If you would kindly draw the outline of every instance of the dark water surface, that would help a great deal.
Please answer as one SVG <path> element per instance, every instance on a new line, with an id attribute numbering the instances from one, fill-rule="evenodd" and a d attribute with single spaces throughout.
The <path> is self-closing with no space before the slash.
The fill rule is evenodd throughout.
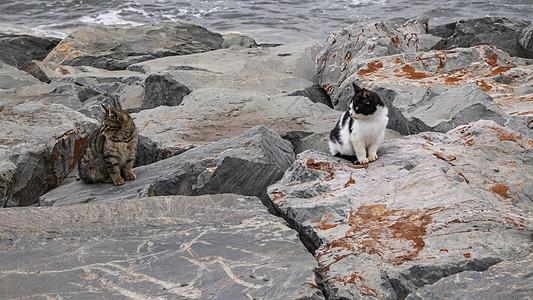
<path id="1" fill-rule="evenodd" d="M 330 34 L 355 22 L 395 21 L 400 22 L 421 15 L 427 15 L 430 19 L 430 25 L 443 24 L 470 17 L 503 16 L 533 20 L 533 0 L 516 0 L 468 1 L 448 0 L 444 1 L 370 0 L 321 0 L 270 1 L 222 0 L 213 1 L 131 0 L 106 1 L 100 0 L 68 0 L 52 1 L 36 0 L 22 1 L 0 0 L 0 31 L 63 37 L 75 28 L 90 24 L 142 24 L 146 23 L 184 21 L 204 26 L 213 31 L 222 32 L 238 32 L 251 36 L 259 42 L 284 42 L 314 39 L 324 39 Z"/>

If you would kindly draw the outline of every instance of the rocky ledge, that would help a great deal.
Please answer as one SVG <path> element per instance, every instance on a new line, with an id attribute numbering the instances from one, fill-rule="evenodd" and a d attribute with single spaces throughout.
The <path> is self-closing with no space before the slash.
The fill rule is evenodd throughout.
<path id="1" fill-rule="evenodd" d="M 420 18 L 403 23 L 356 23 L 333 34 L 327 40 L 281 45 L 257 45 L 253 39 L 239 35 L 222 35 L 192 24 L 177 23 L 136 26 L 95 26 L 79 29 L 63 40 L 2 35 L 0 41 L 6 50 L 0 58 L 0 199 L 4 208 L 0 212 L 1 292 L 11 298 L 78 297 L 282 299 L 365 299 L 506 298 L 533 293 L 529 280 L 533 249 L 533 134 L 533 25 L 530 21 L 502 18 L 471 19 L 435 27 Z M 122 107 L 131 113 L 140 132 L 135 179 L 119 187 L 106 184 L 87 185 L 77 180 L 76 162 L 87 135 L 99 126 L 101 103 Z M 376 90 L 389 108 L 389 128 L 377 162 L 356 166 L 327 154 L 327 137 L 352 93 L 351 82 Z"/>

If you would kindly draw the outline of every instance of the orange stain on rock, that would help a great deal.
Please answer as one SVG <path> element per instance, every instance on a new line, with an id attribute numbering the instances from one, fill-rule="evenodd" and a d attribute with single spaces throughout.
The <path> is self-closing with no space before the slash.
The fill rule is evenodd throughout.
<path id="1" fill-rule="evenodd" d="M 366 66 L 366 68 L 358 70 L 357 73 L 357 75 L 362 76 L 366 76 L 370 75 L 374 73 L 378 70 L 382 68 L 383 68 L 383 64 L 379 61 L 372 61 L 374 62 L 369 62 Z"/>
<path id="2" fill-rule="evenodd" d="M 313 225 L 313 228 L 322 230 L 326 230 L 334 228 L 342 224 L 343 223 L 329 224 L 327 224 L 334 220 L 334 215 L 332 214 L 328 214 L 326 215 L 325 215 L 323 220 L 319 222 L 314 222 L 319 224 L 315 225 Z"/>
<path id="3" fill-rule="evenodd" d="M 426 74 L 426 73 L 421 72 L 417 72 L 411 65 L 407 64 L 403 66 L 401 70 L 402 70 L 404 74 L 403 74 L 406 78 L 415 80 L 424 79 L 432 76 Z M 400 75 L 395 75 L 398 76 L 402 76 Z"/>
<path id="4" fill-rule="evenodd" d="M 509 189 L 506 185 L 505 185 L 501 183 L 497 183 L 490 189 L 493 193 L 498 195 L 504 198 L 509 199 L 513 199 L 508 195 Z"/>
<path id="5" fill-rule="evenodd" d="M 372 255 L 377 255 L 384 261 L 396 265 L 400 265 L 416 258 L 425 245 L 423 238 L 425 236 L 427 227 L 432 221 L 431 216 L 419 210 L 390 210 L 382 204 L 363 206 L 354 211 L 350 211 L 349 221 L 350 229 L 346 232 L 344 237 L 331 241 L 325 245 L 322 249 L 317 250 L 317 256 L 339 252 L 343 255 L 336 255 L 334 263 L 349 255 L 362 252 Z M 329 265 L 323 268 L 325 271 L 329 270 Z"/>
<path id="6" fill-rule="evenodd" d="M 346 188 L 353 184 L 355 184 L 355 180 L 354 179 L 350 177 L 350 178 L 346 184 L 343 186 Z"/>

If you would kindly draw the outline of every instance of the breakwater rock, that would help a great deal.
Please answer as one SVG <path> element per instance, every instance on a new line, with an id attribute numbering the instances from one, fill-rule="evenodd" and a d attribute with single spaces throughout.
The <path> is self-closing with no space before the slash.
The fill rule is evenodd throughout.
<path id="1" fill-rule="evenodd" d="M 63 40 L 35 38 L 36 51 L 18 51 L 21 42 L 9 38 L 0 68 L 0 203 L 7 208 L 0 210 L 0 248 L 2 261 L 0 294 L 12 297 L 132 297 L 267 299 L 430 299 L 440 296 L 480 299 L 532 293 L 527 283 L 533 249 L 533 172 L 533 65 L 530 21 L 501 18 L 474 19 L 433 27 L 423 17 L 403 23 L 356 23 L 333 34 L 327 40 L 277 45 L 257 45 L 252 38 L 234 34 L 222 35 L 189 23 L 95 26 L 79 29 Z M 87 185 L 77 180 L 76 162 L 87 135 L 97 128 L 102 115 L 100 104 L 124 108 L 132 115 L 140 134 L 135 172 L 138 178 L 119 187 L 107 184 Z M 327 137 L 352 94 L 352 81 L 377 92 L 388 106 L 390 122 L 377 162 L 356 166 L 327 154 Z"/>

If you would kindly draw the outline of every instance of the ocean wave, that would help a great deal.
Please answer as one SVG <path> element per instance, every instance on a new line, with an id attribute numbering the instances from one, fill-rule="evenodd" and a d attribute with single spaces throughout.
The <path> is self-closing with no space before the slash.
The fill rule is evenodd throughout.
<path id="1" fill-rule="evenodd" d="M 105 25 L 122 24 L 137 25 L 141 25 L 144 23 L 130 21 L 125 19 L 120 15 L 125 11 L 121 9 L 122 10 L 113 10 L 103 13 L 93 15 L 89 16 L 83 16 L 78 20 L 85 24 L 96 24 Z"/>

